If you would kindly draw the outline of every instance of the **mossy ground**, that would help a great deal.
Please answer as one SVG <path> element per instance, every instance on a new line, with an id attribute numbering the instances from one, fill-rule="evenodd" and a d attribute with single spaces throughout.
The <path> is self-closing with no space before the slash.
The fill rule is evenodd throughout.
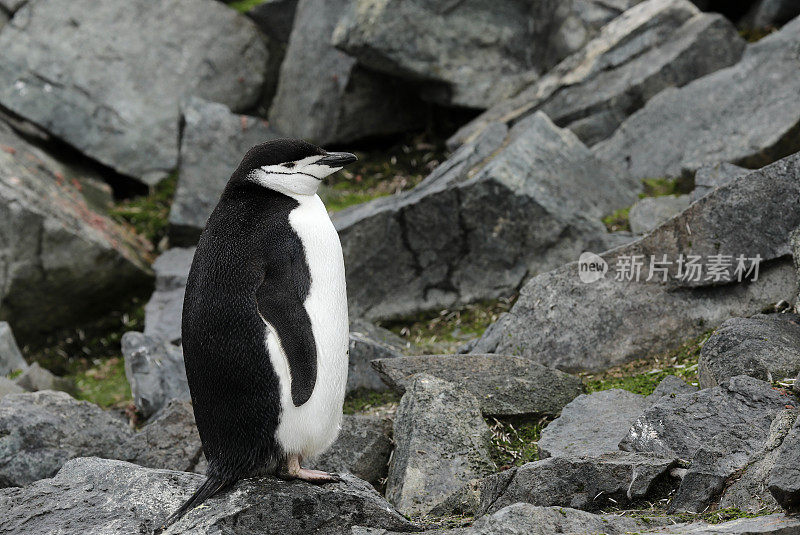
<path id="1" fill-rule="evenodd" d="M 360 389 L 347 394 L 344 404 L 343 414 L 351 414 L 372 412 L 383 409 L 389 409 L 393 411 L 399 401 L 400 396 L 393 391 L 382 391 L 382 392 L 366 389 Z"/>
<path id="2" fill-rule="evenodd" d="M 249 11 L 256 6 L 262 4 L 267 0 L 238 0 L 228 4 L 229 7 L 241 13 L 245 13 Z"/>
<path id="3" fill-rule="evenodd" d="M 515 466 L 519 466 L 539 459 L 539 455 L 537 443 L 542 431 L 549 419 L 543 418 L 515 417 L 516 418 L 485 418 L 492 434 L 490 453 L 499 470 L 505 470 Z"/>
<path id="4" fill-rule="evenodd" d="M 148 195 L 135 197 L 118 202 L 110 211 L 109 215 L 116 221 L 130 229 L 149 243 L 151 257 L 150 261 L 154 260 L 153 256 L 165 246 L 169 212 L 177 184 L 178 176 L 177 172 L 173 172 L 157 185 L 153 187 Z"/>
<path id="5" fill-rule="evenodd" d="M 481 336 L 487 327 L 496 321 L 500 315 L 510 309 L 517 296 L 493 300 L 431 312 L 423 313 L 398 320 L 381 322 L 381 326 L 394 332 L 416 346 L 416 351 L 421 354 L 439 354 L 454 353 L 463 343 Z"/>

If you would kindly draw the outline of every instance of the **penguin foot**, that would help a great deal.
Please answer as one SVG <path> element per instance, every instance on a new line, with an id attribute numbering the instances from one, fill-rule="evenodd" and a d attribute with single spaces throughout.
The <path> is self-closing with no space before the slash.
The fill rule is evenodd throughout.
<path id="1" fill-rule="evenodd" d="M 287 465 L 283 475 L 285 479 L 298 479 L 312 483 L 318 484 L 330 482 L 338 482 L 342 480 L 338 475 L 318 470 L 308 469 L 300 467 L 300 456 L 292 455 L 287 460 Z"/>

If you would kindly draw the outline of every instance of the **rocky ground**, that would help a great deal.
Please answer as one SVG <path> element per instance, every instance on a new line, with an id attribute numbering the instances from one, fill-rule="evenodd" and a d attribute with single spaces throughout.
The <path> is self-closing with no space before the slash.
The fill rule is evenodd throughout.
<path id="1" fill-rule="evenodd" d="M 454 2 L 339 0 L 108 0 L 0 0 L 0 415 L 0 534 L 148 534 L 198 487 L 206 468 L 184 373 L 180 325 L 182 300 L 196 240 L 230 173 L 249 146 L 267 139 L 290 135 L 357 152 L 361 160 L 320 189 L 344 246 L 351 314 L 349 372 L 342 434 L 313 467 L 343 474 L 341 482 L 319 486 L 267 477 L 243 481 L 171 526 L 167 534 L 542 534 L 800 534 L 800 136 L 800 6 L 794 1 L 613 0 Z"/>

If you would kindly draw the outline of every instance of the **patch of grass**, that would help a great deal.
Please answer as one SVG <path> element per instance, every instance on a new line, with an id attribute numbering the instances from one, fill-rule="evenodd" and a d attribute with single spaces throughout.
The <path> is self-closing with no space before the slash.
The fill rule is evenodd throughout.
<path id="1" fill-rule="evenodd" d="M 352 414 L 366 412 L 379 407 L 389 406 L 397 403 L 401 397 L 398 394 L 390 390 L 380 392 L 362 388 L 348 394 L 345 399 L 343 412 L 346 414 Z"/>
<path id="2" fill-rule="evenodd" d="M 496 321 L 500 315 L 510 309 L 517 296 L 488 301 L 434 312 L 422 313 L 402 319 L 382 322 L 381 326 L 394 332 L 415 345 L 421 353 L 434 354 L 454 353 L 460 345 L 482 335 L 488 326 Z"/>
<path id="3" fill-rule="evenodd" d="M 348 191 L 349 190 L 342 191 L 338 189 L 331 188 L 324 192 L 322 196 L 326 207 L 329 212 L 336 212 L 348 207 L 366 202 L 379 197 L 389 195 L 389 193 L 366 192 Z"/>
<path id="4" fill-rule="evenodd" d="M 166 236 L 170 208 L 177 184 L 178 176 L 177 172 L 173 172 L 152 189 L 149 195 L 124 200 L 116 204 L 109 212 L 110 216 L 119 223 L 130 228 L 139 235 L 147 239 L 153 247 L 157 248 L 162 239 Z"/>
<path id="5" fill-rule="evenodd" d="M 758 41 L 774 32 L 779 29 L 771 25 L 766 27 L 758 28 L 743 28 L 739 29 L 739 35 L 749 43 L 753 43 Z"/>
<path id="6" fill-rule="evenodd" d="M 616 210 L 611 214 L 603 218 L 602 220 L 609 232 L 624 231 L 630 231 L 629 215 L 630 207 Z"/>
<path id="7" fill-rule="evenodd" d="M 702 346 L 711 335 L 713 331 L 709 331 L 701 335 L 686 341 L 677 349 L 662 355 L 633 361 L 624 365 L 609 369 L 601 374 L 584 374 L 583 378 L 587 393 L 616 388 L 627 390 L 634 393 L 645 395 L 651 394 L 658 384 L 668 375 L 674 375 L 693 385 L 697 383 L 697 364 Z"/>
<path id="8" fill-rule="evenodd" d="M 249 11 L 253 8 L 265 2 L 265 0 L 238 0 L 227 4 L 229 7 L 241 13 L 245 13 Z"/>
<path id="9" fill-rule="evenodd" d="M 533 419 L 529 418 L 516 417 L 499 419 L 495 418 L 486 418 L 487 423 L 490 427 L 492 435 L 492 448 L 491 453 L 492 459 L 501 470 L 525 464 L 539 459 L 539 455 L 537 443 L 540 437 L 542 429 L 548 421 L 546 418 Z"/>
<path id="10" fill-rule="evenodd" d="M 117 407 L 123 408 L 132 402 L 131 390 L 124 371 L 124 360 L 120 357 L 114 357 L 100 361 L 94 366 L 78 373 L 74 377 L 78 391 L 77 398 L 92 402 L 104 408 Z"/>

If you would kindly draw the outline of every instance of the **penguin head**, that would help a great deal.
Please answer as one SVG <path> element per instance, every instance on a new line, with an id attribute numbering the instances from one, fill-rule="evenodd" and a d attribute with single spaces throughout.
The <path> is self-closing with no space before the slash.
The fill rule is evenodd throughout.
<path id="1" fill-rule="evenodd" d="M 324 178 L 358 159 L 354 154 L 343 152 L 328 152 L 315 145 L 302 140 L 292 139 L 276 139 L 255 146 L 248 151 L 234 176 L 239 176 L 245 180 L 284 194 L 305 195 L 313 195 Z"/>

